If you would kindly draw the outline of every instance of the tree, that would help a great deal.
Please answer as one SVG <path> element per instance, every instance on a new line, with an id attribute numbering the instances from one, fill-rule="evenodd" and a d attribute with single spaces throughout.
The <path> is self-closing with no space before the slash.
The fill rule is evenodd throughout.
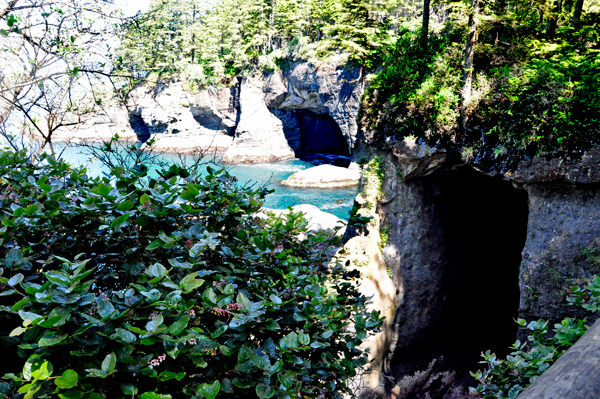
<path id="1" fill-rule="evenodd" d="M 577 0 L 575 4 L 571 23 L 571 27 L 576 31 L 579 31 L 581 28 L 581 16 L 583 8 L 584 0 Z"/>
<path id="2" fill-rule="evenodd" d="M 462 126 L 465 131 L 467 128 L 468 116 L 468 112 L 467 108 L 471 98 L 472 83 L 473 79 L 474 57 L 474 51 L 478 36 L 477 35 L 477 19 L 479 11 L 479 0 L 471 0 L 471 7 L 469 12 L 468 25 L 468 30 L 466 38 L 464 54 L 464 68 L 461 95 L 461 114 Z"/>
<path id="3" fill-rule="evenodd" d="M 421 43 L 423 51 L 427 51 L 427 45 L 429 28 L 430 10 L 430 4 L 431 0 L 424 0 L 423 5 L 423 17 L 421 39 Z"/>
<path id="4" fill-rule="evenodd" d="M 97 84 L 101 81 L 115 76 L 115 66 L 106 50 L 110 43 L 114 25 L 122 20 L 121 13 L 113 8 L 110 1 L 79 0 L 75 1 L 51 0 L 12 0 L 0 11 L 0 19 L 6 26 L 0 33 L 3 38 L 1 43 L 0 74 L 0 135 L 17 150 L 16 135 L 29 134 L 33 140 L 29 144 L 37 141 L 39 149 L 34 157 L 48 145 L 53 152 L 52 135 L 58 128 L 81 123 L 101 105 L 107 91 Z"/>

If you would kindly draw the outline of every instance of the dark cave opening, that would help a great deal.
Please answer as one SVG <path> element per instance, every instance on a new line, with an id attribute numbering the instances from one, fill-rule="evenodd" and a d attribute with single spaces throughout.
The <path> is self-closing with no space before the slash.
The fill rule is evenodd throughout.
<path id="1" fill-rule="evenodd" d="M 415 205 L 421 208 L 415 215 L 422 220 L 423 231 L 419 242 L 412 246 L 414 253 L 426 254 L 420 259 L 429 259 L 416 268 L 410 265 L 404 266 L 404 303 L 397 312 L 409 312 L 401 317 L 404 321 L 398 326 L 401 339 L 397 344 L 390 368 L 392 374 L 399 377 L 427 369 L 437 359 L 433 369 L 439 371 L 447 370 L 459 372 L 459 379 L 466 381 L 470 378 L 467 372 L 484 368 L 478 362 L 482 360 L 481 353 L 490 350 L 500 357 L 507 356 L 517 336 L 518 326 L 515 322 L 518 316 L 520 298 L 519 279 L 522 251 L 526 240 L 528 216 L 528 200 L 526 191 L 517 188 L 500 176 L 492 177 L 479 172 L 467 165 L 454 170 L 434 173 L 430 176 L 412 179 L 406 183 L 414 194 Z M 441 398 L 448 388 L 447 384 L 437 380 L 441 387 L 428 386 L 427 390 L 431 398 Z M 411 320 L 421 320 L 416 330 Z"/>
<path id="2" fill-rule="evenodd" d="M 271 109 L 271 112 L 280 119 L 283 125 L 284 133 L 289 144 L 296 154 L 297 158 L 317 165 L 326 163 L 338 166 L 347 167 L 350 163 L 350 154 L 348 144 L 338 125 L 330 115 L 326 114 L 319 114 L 306 110 L 287 110 Z"/>
<path id="3" fill-rule="evenodd" d="M 518 327 L 516 323 L 520 301 L 519 274 L 522 252 L 527 235 L 528 206 L 526 190 L 518 189 L 500 176 L 492 178 L 469 167 L 464 167 L 457 170 L 444 173 L 437 178 L 441 196 L 438 200 L 445 201 L 446 215 L 442 225 L 444 229 L 442 236 L 445 242 L 449 263 L 442 287 L 445 296 L 440 322 L 440 339 L 447 342 L 444 351 L 466 365 L 476 365 L 482 351 L 490 350 L 500 357 L 506 357 L 516 338 Z"/>

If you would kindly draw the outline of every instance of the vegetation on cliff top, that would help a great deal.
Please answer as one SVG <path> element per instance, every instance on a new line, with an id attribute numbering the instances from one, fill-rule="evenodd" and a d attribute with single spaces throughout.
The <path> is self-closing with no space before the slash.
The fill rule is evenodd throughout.
<path id="1" fill-rule="evenodd" d="M 199 88 L 224 82 L 239 74 L 276 70 L 295 60 L 308 60 L 319 62 L 334 54 L 344 54 L 348 60 L 366 67 L 380 64 L 390 38 L 387 14 L 392 2 L 367 2 L 360 0 L 309 0 L 305 1 L 287 0 L 225 0 L 212 4 L 189 0 L 156 0 L 151 3 L 149 11 L 124 27 L 124 37 L 120 52 L 123 67 L 151 72 L 157 77 L 177 76 L 184 79 L 191 89 Z"/>
<path id="2" fill-rule="evenodd" d="M 402 32 L 383 69 L 368 89 L 363 102 L 362 126 L 367 130 L 367 137 L 375 141 L 391 136 L 402 137 L 413 136 L 434 147 L 451 148 L 462 151 L 465 158 L 483 168 L 513 169 L 518 161 L 537 155 L 575 157 L 600 142 L 600 9 L 597 2 L 543 2 L 528 0 L 498 0 L 491 4 L 473 0 L 470 5 L 460 2 L 450 3 L 446 8 L 451 14 L 444 24 L 435 26 L 429 33 L 427 42 L 423 43 L 424 31 L 417 29 Z"/>

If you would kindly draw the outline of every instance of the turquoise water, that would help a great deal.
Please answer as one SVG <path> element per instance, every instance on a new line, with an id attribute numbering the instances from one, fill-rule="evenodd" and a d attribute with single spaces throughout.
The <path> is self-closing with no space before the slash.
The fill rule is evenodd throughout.
<path id="1" fill-rule="evenodd" d="M 276 189 L 274 193 L 267 196 L 264 206 L 268 208 L 281 209 L 300 204 L 311 204 L 324 211 L 329 212 L 343 219 L 347 220 L 357 192 L 357 187 L 324 189 L 304 188 L 295 188 L 278 184 L 294 173 L 315 166 L 310 163 L 297 159 L 261 164 L 225 165 L 230 173 L 238 178 L 238 184 L 242 185 L 255 183 L 259 185 L 266 183 L 268 188 Z M 82 147 L 67 147 L 58 149 L 58 151 L 64 150 L 61 157 L 72 164 L 86 167 L 90 176 L 99 176 L 109 171 L 98 159 L 90 159 L 90 154 Z M 179 161 L 178 156 L 171 154 L 159 154 L 162 161 Z M 192 156 L 181 156 L 191 162 Z"/>

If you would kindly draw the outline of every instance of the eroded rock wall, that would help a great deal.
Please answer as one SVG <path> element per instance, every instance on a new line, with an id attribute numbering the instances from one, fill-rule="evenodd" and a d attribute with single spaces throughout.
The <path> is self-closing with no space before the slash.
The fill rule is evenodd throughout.
<path id="1" fill-rule="evenodd" d="M 566 297 L 569 286 L 599 272 L 600 217 L 600 180 L 595 174 L 600 157 L 595 153 L 569 164 L 553 161 L 543 164 L 538 161 L 522 165 L 516 173 L 509 175 L 486 175 L 465 164 L 458 154 L 430 149 L 407 141 L 389 142 L 375 153 L 384 158 L 385 172 L 381 197 L 377 205 L 381 226 L 389 232 L 389 241 L 382 251 L 385 262 L 391 270 L 398 295 L 398 303 L 393 322 L 386 333 L 392 343 L 381 368 L 385 388 L 382 398 L 469 398 L 467 388 L 472 383 L 468 372 L 478 370 L 479 353 L 489 349 L 501 356 L 508 354 L 508 346 L 517 339 L 518 331 L 514 318 L 559 320 L 567 316 L 591 316 L 567 304 Z"/>
<path id="2" fill-rule="evenodd" d="M 292 151 L 311 153 L 331 153 L 341 155 L 350 155 L 356 143 L 357 133 L 356 119 L 364 86 L 361 70 L 357 68 L 321 67 L 302 62 L 293 64 L 288 71 L 267 74 L 250 80 L 257 90 L 242 95 L 242 86 L 251 82 L 237 77 L 226 87 L 219 89 L 206 89 L 193 94 L 184 90 L 181 82 L 161 83 L 154 85 L 141 84 L 129 93 L 126 105 L 130 115 L 130 127 L 143 142 L 151 136 L 158 137 L 162 142 L 188 141 L 198 144 L 210 145 L 224 151 L 232 145 L 236 157 L 226 156 L 226 160 L 241 159 L 246 162 L 281 159 L 289 156 L 282 152 L 280 140 L 272 140 L 271 132 L 277 131 L 276 137 L 283 135 Z M 257 128 L 271 133 L 249 134 L 250 130 Z M 252 119 L 258 120 L 251 129 L 249 124 Z M 262 111 L 269 108 L 271 116 Z M 273 114 L 280 122 L 273 120 Z"/>

